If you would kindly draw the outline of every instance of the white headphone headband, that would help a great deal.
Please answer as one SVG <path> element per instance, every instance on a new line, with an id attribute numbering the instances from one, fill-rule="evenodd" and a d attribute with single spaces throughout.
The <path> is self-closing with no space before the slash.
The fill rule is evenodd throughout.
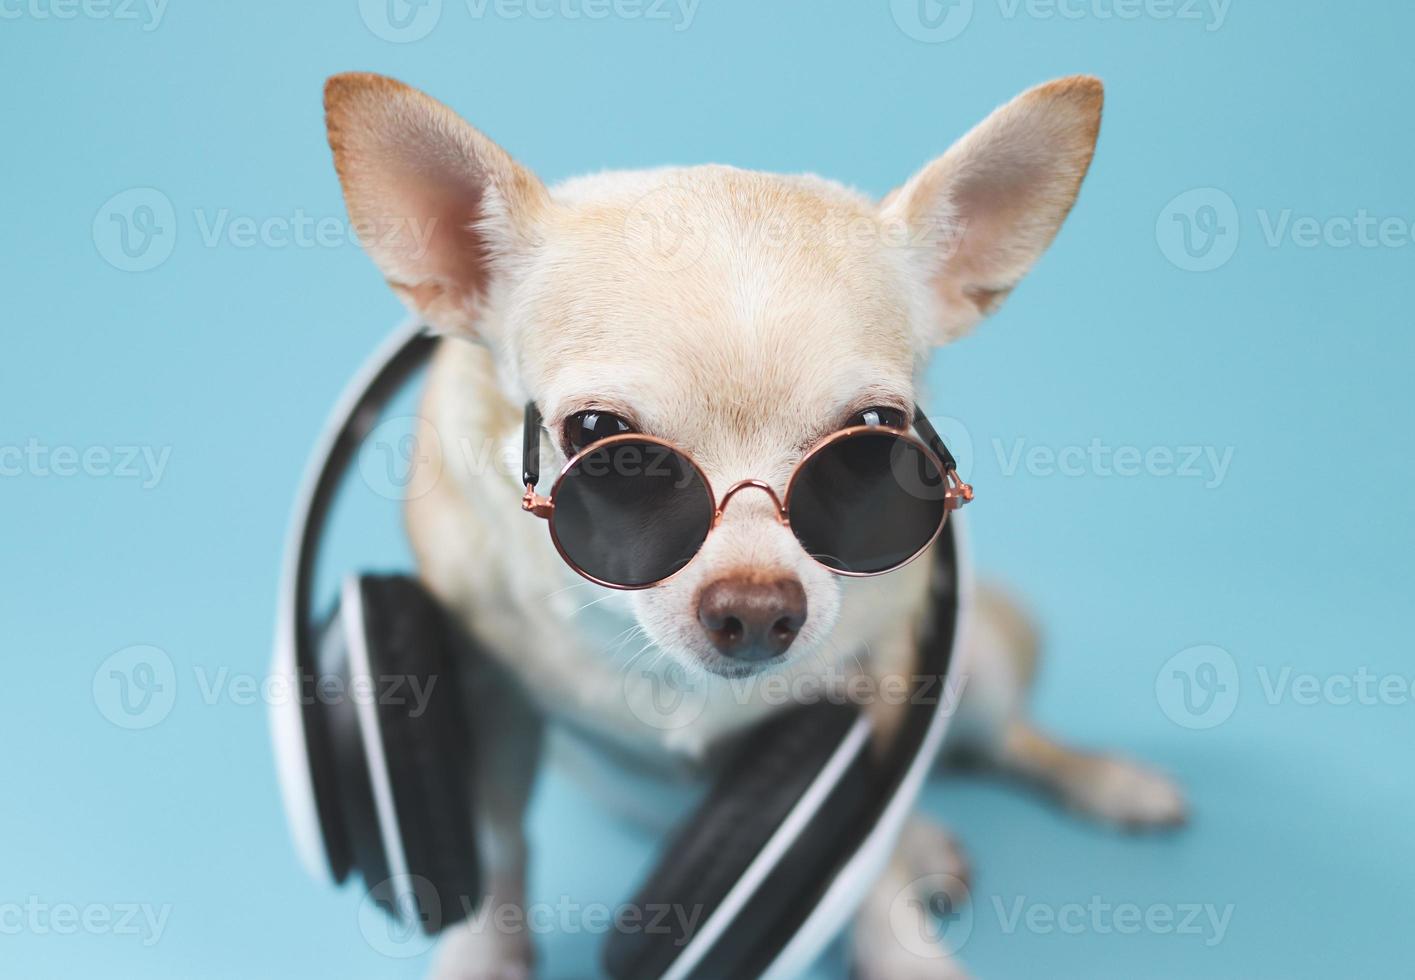
<path id="1" fill-rule="evenodd" d="M 362 440 L 377 422 L 379 412 L 417 369 L 427 362 L 437 341 L 417 319 L 408 319 L 374 351 L 348 383 L 324 425 L 306 470 L 285 541 L 278 599 L 272 677 L 292 692 L 301 692 L 316 671 L 311 613 L 314 570 L 320 542 L 334 495 Z M 285 810 L 300 861 L 314 877 L 335 880 L 320 818 L 334 803 L 323 798 L 307 745 L 304 714 L 306 697 L 290 696 L 271 710 L 271 729 Z"/>

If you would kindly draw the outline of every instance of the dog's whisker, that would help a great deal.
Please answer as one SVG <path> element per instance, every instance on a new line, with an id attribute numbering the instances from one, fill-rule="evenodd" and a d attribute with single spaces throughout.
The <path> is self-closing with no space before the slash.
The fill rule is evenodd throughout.
<path id="1" fill-rule="evenodd" d="M 654 644 L 652 638 L 648 638 L 638 650 L 625 661 L 622 669 L 624 673 L 628 673 L 639 661 L 639 660 Z M 652 670 L 653 667 L 657 660 L 657 655 L 647 663 L 640 665 L 645 670 Z M 657 652 L 661 655 L 661 650 Z"/>
<path id="2" fill-rule="evenodd" d="M 622 631 L 606 645 L 606 655 L 612 660 L 618 657 L 631 642 L 644 633 L 644 629 L 641 625 L 635 624 Z"/>
<path id="3" fill-rule="evenodd" d="M 572 617 L 600 603 L 615 597 L 616 593 L 611 592 L 585 604 L 573 611 L 570 615 Z"/>
<path id="4" fill-rule="evenodd" d="M 541 601 L 547 601 L 559 595 L 563 594 L 572 590 L 586 587 L 593 584 L 587 581 L 582 581 L 570 584 L 546 594 L 541 597 Z"/>

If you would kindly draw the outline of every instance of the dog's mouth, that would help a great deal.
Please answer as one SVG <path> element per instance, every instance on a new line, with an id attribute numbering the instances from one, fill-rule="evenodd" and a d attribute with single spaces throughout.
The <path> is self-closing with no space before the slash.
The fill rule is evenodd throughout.
<path id="1" fill-rule="evenodd" d="M 790 651 L 758 659 L 742 659 L 722 656 L 716 653 L 703 655 L 698 658 L 699 664 L 709 673 L 728 680 L 742 679 L 769 672 L 784 665 L 793 659 Z"/>

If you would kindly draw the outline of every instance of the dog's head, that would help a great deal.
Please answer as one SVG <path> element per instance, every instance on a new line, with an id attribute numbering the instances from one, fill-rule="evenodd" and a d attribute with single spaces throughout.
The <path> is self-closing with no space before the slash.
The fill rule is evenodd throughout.
<path id="1" fill-rule="evenodd" d="M 431 326 L 490 346 L 512 402 L 537 401 L 559 457 L 599 435 L 630 429 L 669 440 L 700 465 L 717 496 L 743 479 L 762 480 L 780 494 L 794 465 L 814 442 L 874 411 L 907 421 L 916 397 L 916 382 L 930 349 L 960 336 L 997 307 L 1048 245 L 1071 207 L 1092 157 L 1103 99 L 1100 82 L 1084 76 L 1052 82 L 1020 95 L 879 203 L 819 178 L 775 176 L 716 166 L 598 175 L 550 188 L 438 101 L 385 77 L 353 73 L 332 78 L 325 92 L 330 139 L 354 227 L 392 286 Z M 776 515 L 770 495 L 752 487 L 734 496 L 697 557 L 678 576 L 629 598 L 641 625 L 660 648 L 721 673 L 815 653 L 848 606 L 844 581 L 810 559 Z M 868 608 L 887 615 L 887 588 L 873 592 Z"/>

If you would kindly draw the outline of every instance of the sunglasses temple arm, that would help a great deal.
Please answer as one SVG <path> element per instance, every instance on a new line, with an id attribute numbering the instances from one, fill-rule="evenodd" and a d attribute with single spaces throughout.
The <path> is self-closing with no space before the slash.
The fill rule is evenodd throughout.
<path id="1" fill-rule="evenodd" d="M 542 425 L 542 417 L 534 401 L 528 401 L 525 407 L 523 436 L 522 481 L 525 486 L 533 488 L 539 481 L 540 439 L 540 432 Z"/>
<path id="2" fill-rule="evenodd" d="M 929 447 L 939 458 L 946 470 L 957 471 L 956 461 L 935 429 L 920 408 L 916 406 L 914 421 L 914 426 Z"/>
<path id="3" fill-rule="evenodd" d="M 928 446 L 938 457 L 944 467 L 946 477 L 950 484 L 947 495 L 949 509 L 957 509 L 973 499 L 974 491 L 970 485 L 962 481 L 957 472 L 957 462 L 920 407 L 916 405 L 913 425 Z"/>
<path id="4" fill-rule="evenodd" d="M 523 440 L 522 480 L 525 490 L 522 502 L 523 509 L 539 517 L 548 518 L 551 508 L 550 501 L 537 495 L 535 489 L 540 477 L 540 437 L 542 425 L 542 417 L 534 401 L 528 401 L 525 408 Z"/>

